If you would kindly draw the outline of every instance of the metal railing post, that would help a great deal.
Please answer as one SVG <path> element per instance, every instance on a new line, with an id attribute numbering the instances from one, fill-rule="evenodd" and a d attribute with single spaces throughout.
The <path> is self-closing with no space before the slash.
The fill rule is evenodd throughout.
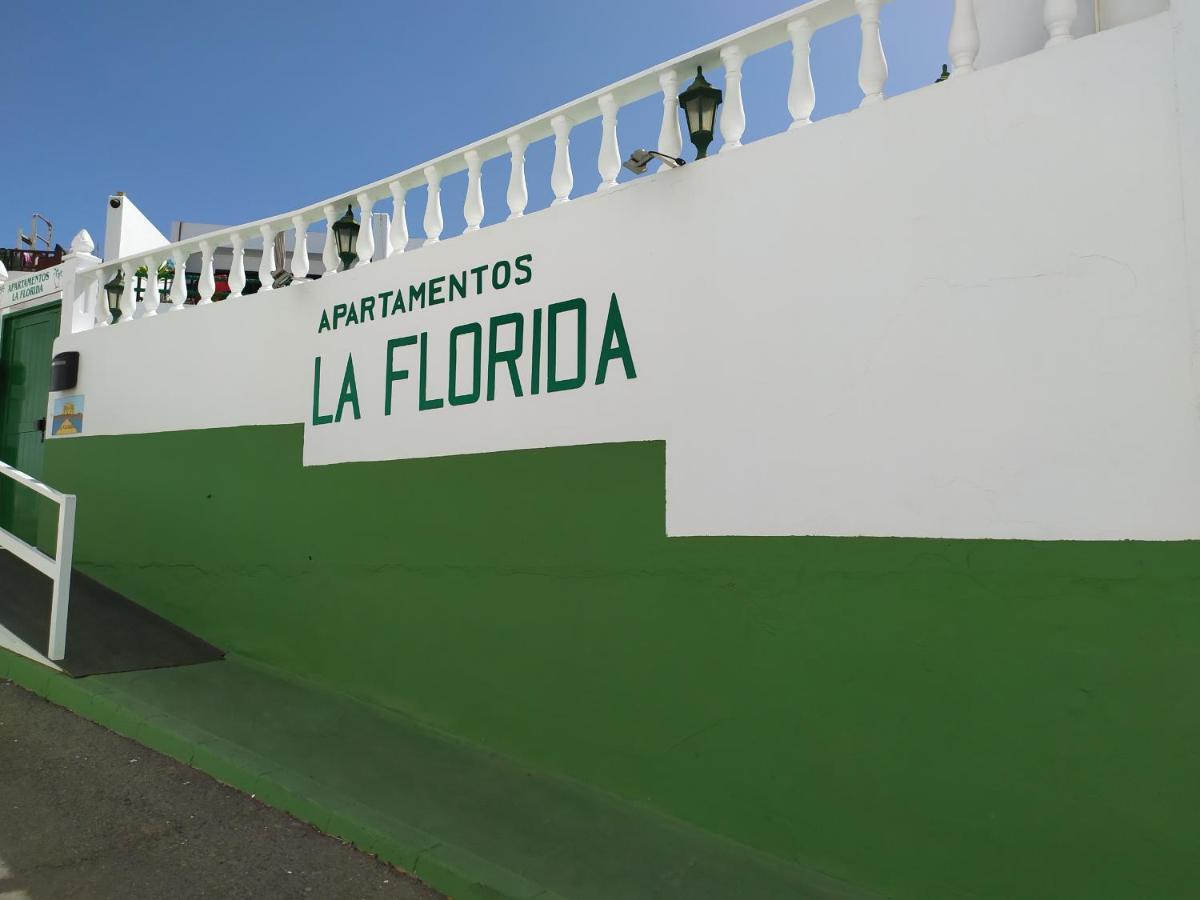
<path id="1" fill-rule="evenodd" d="M 74 536 L 75 506 L 76 499 L 74 495 L 66 495 L 62 500 L 59 513 L 50 624 L 49 646 L 47 656 L 52 661 L 58 662 L 65 658 Z"/>

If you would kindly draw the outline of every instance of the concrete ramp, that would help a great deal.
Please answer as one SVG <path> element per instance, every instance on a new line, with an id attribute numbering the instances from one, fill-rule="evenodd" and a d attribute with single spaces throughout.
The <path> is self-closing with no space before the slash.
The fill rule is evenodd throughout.
<path id="1" fill-rule="evenodd" d="M 224 652 L 78 571 L 73 572 L 68 616 L 66 658 L 53 664 L 44 657 L 48 645 L 51 602 L 51 581 L 8 552 L 0 551 L 0 645 L 20 654 L 54 666 L 74 677 L 195 664 L 221 659 Z"/>

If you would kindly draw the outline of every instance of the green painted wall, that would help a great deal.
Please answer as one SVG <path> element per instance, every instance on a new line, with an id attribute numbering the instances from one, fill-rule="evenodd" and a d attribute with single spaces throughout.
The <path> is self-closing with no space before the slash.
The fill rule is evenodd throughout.
<path id="1" fill-rule="evenodd" d="M 80 495 L 77 554 L 86 570 L 220 645 L 339 686 L 506 753 L 594 784 L 859 885 L 902 898 L 1173 897 L 1189 895 L 1200 880 L 1200 854 L 1195 853 L 1200 761 L 1200 554 L 1196 545 L 849 539 L 665 538 L 664 447 L 656 442 L 303 469 L 299 426 L 60 440 L 49 445 L 48 480 Z"/>

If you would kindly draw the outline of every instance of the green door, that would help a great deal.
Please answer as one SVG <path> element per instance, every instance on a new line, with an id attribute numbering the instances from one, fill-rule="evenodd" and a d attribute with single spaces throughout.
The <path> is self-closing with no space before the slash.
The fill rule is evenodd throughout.
<path id="1" fill-rule="evenodd" d="M 0 338 L 0 459 L 37 478 L 42 478 L 44 453 L 42 426 L 46 417 L 53 343 L 60 330 L 60 306 L 56 305 L 3 317 Z M 18 487 L 9 478 L 0 478 L 0 525 L 31 544 L 36 540 L 39 511 L 48 504 L 28 489 Z"/>

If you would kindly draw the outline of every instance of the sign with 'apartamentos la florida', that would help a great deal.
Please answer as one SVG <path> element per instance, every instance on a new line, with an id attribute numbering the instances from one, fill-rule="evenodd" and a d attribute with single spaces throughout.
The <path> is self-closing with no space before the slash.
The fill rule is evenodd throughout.
<path id="1" fill-rule="evenodd" d="M 316 327 L 318 336 L 354 330 L 372 334 L 367 348 L 317 354 L 313 361 L 311 426 L 328 426 L 375 416 L 389 417 L 402 407 L 425 412 L 506 398 L 517 399 L 605 385 L 612 378 L 637 379 L 637 366 L 616 291 L 601 297 L 574 296 L 523 309 L 508 309 L 442 328 L 429 323 L 426 312 L 443 304 L 471 304 L 483 313 L 507 292 L 520 291 L 535 281 L 534 254 L 526 253 L 432 277 L 416 283 L 386 288 L 322 308 Z M 365 402 L 359 386 L 365 377 L 379 383 L 377 409 Z"/>
<path id="2" fill-rule="evenodd" d="M 63 268 L 61 264 L 37 272 L 27 273 L 11 273 L 8 281 L 0 286 L 0 309 L 39 299 L 60 291 L 62 287 Z"/>

